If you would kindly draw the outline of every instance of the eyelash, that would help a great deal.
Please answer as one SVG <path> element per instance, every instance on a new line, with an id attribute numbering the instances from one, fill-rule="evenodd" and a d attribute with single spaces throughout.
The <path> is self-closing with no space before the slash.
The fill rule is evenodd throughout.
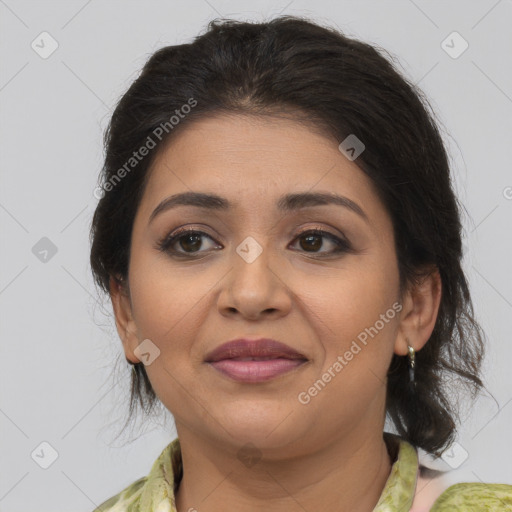
<path id="1" fill-rule="evenodd" d="M 157 249 L 173 256 L 187 258 L 197 258 L 193 255 L 206 251 L 198 251 L 194 253 L 181 252 L 171 248 L 174 243 L 185 236 L 196 235 L 203 235 L 213 240 L 211 236 L 206 233 L 196 229 L 190 228 L 183 228 L 174 233 L 163 238 L 157 244 Z M 306 235 L 319 236 L 326 238 L 333 242 L 337 247 L 326 255 L 345 253 L 353 253 L 353 248 L 349 242 L 338 237 L 329 232 L 319 229 L 312 228 L 301 232 L 294 238 L 294 241 Z M 325 254 L 312 252 L 309 254 Z M 303 251 L 307 253 L 308 255 L 308 251 Z"/>

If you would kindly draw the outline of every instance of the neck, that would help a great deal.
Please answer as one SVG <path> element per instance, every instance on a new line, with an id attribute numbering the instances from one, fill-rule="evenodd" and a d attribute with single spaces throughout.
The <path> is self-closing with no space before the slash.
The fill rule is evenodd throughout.
<path id="1" fill-rule="evenodd" d="M 176 495 L 177 512 L 195 510 L 213 512 L 225 512 L 227 502 L 230 509 L 236 508 L 237 512 L 250 512 L 261 509 L 271 512 L 322 510 L 361 512 L 371 512 L 379 499 L 391 470 L 392 463 L 381 430 L 372 434 L 356 429 L 321 449 L 283 460 L 269 460 L 264 457 L 255 464 L 242 464 L 235 455 L 213 443 L 197 436 L 176 423 L 182 449 L 183 467 L 183 477 Z"/>

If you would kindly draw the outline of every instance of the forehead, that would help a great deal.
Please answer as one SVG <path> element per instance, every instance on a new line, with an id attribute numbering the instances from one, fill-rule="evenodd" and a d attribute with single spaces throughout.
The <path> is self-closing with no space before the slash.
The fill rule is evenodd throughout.
<path id="1" fill-rule="evenodd" d="M 236 210 L 258 206 L 266 209 L 275 207 L 280 196 L 289 193 L 313 192 L 320 191 L 340 194 L 358 203 L 368 214 L 381 215 L 383 207 L 379 202 L 373 183 L 355 163 L 349 160 L 339 151 L 337 141 L 297 121 L 273 117 L 259 117 L 247 115 L 217 115 L 195 121 L 176 134 L 159 154 L 153 164 L 150 177 L 141 206 L 147 217 L 161 200 L 176 193 L 194 191 L 214 193 L 227 198 Z"/>

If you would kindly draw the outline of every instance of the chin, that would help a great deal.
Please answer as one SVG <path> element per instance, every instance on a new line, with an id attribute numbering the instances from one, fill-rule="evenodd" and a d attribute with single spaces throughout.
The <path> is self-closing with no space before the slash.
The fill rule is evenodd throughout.
<path id="1" fill-rule="evenodd" d="M 263 408 L 259 411 L 252 408 L 248 413 L 240 409 L 227 420 L 227 416 L 223 416 L 225 419 L 222 424 L 230 436 L 230 441 L 239 444 L 251 443 L 262 448 L 280 448 L 291 441 L 295 436 L 289 430 L 292 426 L 298 437 L 301 435 L 297 432 L 297 422 L 289 421 L 293 414 L 290 414 L 291 408 L 286 413 L 287 408 L 280 408 L 273 412 Z"/>

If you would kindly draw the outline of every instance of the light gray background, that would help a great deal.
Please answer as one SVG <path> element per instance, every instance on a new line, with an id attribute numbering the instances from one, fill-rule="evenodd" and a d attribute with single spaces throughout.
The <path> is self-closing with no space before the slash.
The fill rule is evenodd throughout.
<path id="1" fill-rule="evenodd" d="M 391 1 L 237 1 L 218 0 L 162 1 L 43 1 L 0 0 L 1 67 L 0 84 L 1 120 L 1 161 L 0 217 L 2 250 L 0 272 L 1 349 L 0 444 L 0 512 L 88 511 L 144 474 L 175 433 L 169 413 L 158 423 L 142 420 L 142 433 L 114 440 L 127 407 L 129 371 L 113 372 L 121 347 L 106 301 L 99 301 L 90 276 L 88 229 L 97 200 L 92 196 L 102 161 L 102 135 L 116 100 L 125 91 L 151 53 L 162 46 L 186 42 L 203 30 L 210 19 L 220 16 L 256 20 L 282 13 L 305 15 L 385 48 L 398 57 L 403 73 L 425 90 L 443 125 L 443 134 L 451 156 L 458 194 L 470 214 L 465 219 L 465 263 L 477 314 L 490 340 L 485 366 L 487 386 L 499 402 L 499 409 L 491 399 L 481 399 L 462 424 L 452 466 L 468 457 L 447 475 L 451 482 L 478 481 L 512 483 L 512 393 L 510 328 L 512 311 L 511 249 L 512 185 L 511 163 L 512 83 L 510 52 L 512 45 L 512 1 L 448 1 L 403 0 Z M 470 44 L 467 50 L 456 59 L 447 54 L 440 44 L 455 30 Z M 50 33 L 60 46 L 45 60 L 30 45 L 44 30 Z M 31 249 L 45 236 L 58 248 L 55 255 L 42 263 Z M 59 456 L 48 469 L 42 469 L 30 456 L 36 448 L 43 462 L 52 452 L 43 442 L 49 443 Z"/>

